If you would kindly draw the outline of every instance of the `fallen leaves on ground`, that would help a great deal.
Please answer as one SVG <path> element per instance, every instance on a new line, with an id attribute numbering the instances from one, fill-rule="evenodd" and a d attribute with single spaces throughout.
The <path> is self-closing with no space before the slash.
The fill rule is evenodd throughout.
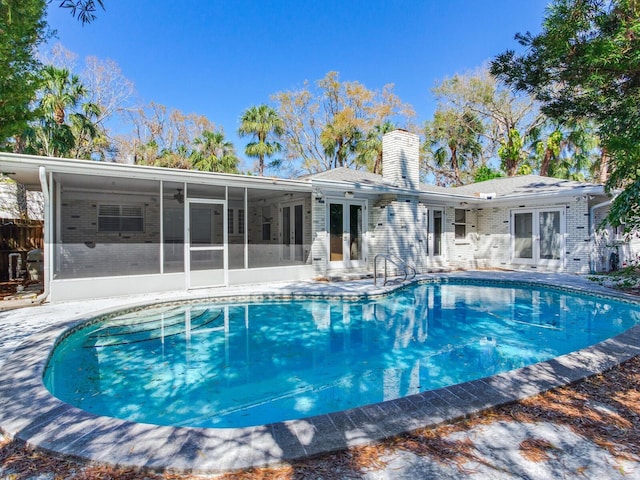
<path id="1" fill-rule="evenodd" d="M 547 440 L 543 439 L 532 438 L 523 440 L 519 445 L 521 453 L 527 460 L 534 462 L 541 462 L 549 460 L 551 457 L 548 452 L 556 449 L 556 447 Z"/>
<path id="2" fill-rule="evenodd" d="M 640 461 L 640 357 L 636 357 L 600 375 L 523 400 L 487 411 L 475 417 L 438 427 L 421 429 L 371 445 L 356 447 L 296 462 L 280 467 L 255 468 L 215 476 L 144 472 L 134 469 L 123 469 L 105 465 L 86 465 L 71 459 L 54 457 L 32 449 L 18 442 L 6 440 L 0 443 L 0 473 L 14 480 L 26 480 L 48 472 L 54 479 L 85 480 L 117 479 L 122 480 L 144 479 L 153 480 L 199 480 L 209 478 L 222 480 L 298 480 L 309 478 L 321 478 L 325 480 L 361 478 L 363 472 L 379 470 L 386 466 L 384 459 L 399 451 L 407 451 L 419 456 L 427 456 L 440 463 L 455 466 L 464 473 L 468 464 L 486 463 L 476 451 L 472 439 L 454 440 L 450 439 L 451 433 L 468 431 L 476 427 L 498 421 L 547 422 L 569 427 L 577 434 L 593 442 L 619 459 Z M 519 445 L 521 454 L 532 461 L 544 462 L 550 458 L 549 454 L 555 447 L 546 440 L 533 438 L 524 441 Z"/>

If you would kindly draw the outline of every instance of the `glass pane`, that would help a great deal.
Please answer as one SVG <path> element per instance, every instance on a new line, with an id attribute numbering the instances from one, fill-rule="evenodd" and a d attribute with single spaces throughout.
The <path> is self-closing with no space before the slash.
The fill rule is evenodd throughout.
<path id="1" fill-rule="evenodd" d="M 534 215 L 531 212 L 527 213 L 518 213 L 514 214 L 514 235 L 515 239 L 514 254 L 515 258 L 532 259 L 533 257 L 533 242 L 532 237 L 533 233 L 532 229 L 533 225 L 532 219 Z"/>
<path id="2" fill-rule="evenodd" d="M 330 261 L 343 261 L 343 204 L 330 204 L 329 218 L 330 228 Z"/>
<path id="3" fill-rule="evenodd" d="M 560 260 L 561 256 L 560 248 L 561 244 L 560 227 L 560 212 L 556 211 L 550 211 L 548 212 L 540 212 L 539 215 L 540 252 L 540 259 L 556 260 Z"/>
<path id="4" fill-rule="evenodd" d="M 433 234 L 434 242 L 434 246 L 433 256 L 440 256 L 442 253 L 442 238 L 443 216 L 443 212 L 439 210 L 435 210 L 433 215 L 434 219 L 433 225 L 434 231 L 434 236 Z"/>
<path id="5" fill-rule="evenodd" d="M 421 237 L 421 242 L 424 253 L 427 257 L 429 254 L 429 233 L 430 227 L 429 210 L 425 208 L 423 211 L 423 231 Z"/>
<path id="6" fill-rule="evenodd" d="M 262 240 L 267 242 L 271 241 L 271 223 L 272 219 L 271 214 L 271 208 L 267 206 L 268 207 L 262 207 Z"/>
<path id="7" fill-rule="evenodd" d="M 363 260 L 362 253 L 362 205 L 350 205 L 350 218 L 349 222 L 350 226 L 350 260 Z"/>
<path id="8" fill-rule="evenodd" d="M 121 232 L 144 232 L 144 223 L 142 218 L 127 218 L 123 217 L 121 220 Z"/>
<path id="9" fill-rule="evenodd" d="M 237 233 L 243 235 L 245 232 L 245 220 L 244 209 L 239 209 L 238 212 L 238 219 L 237 226 L 238 228 Z"/>
<path id="10" fill-rule="evenodd" d="M 271 224 L 269 223 L 264 223 L 262 226 L 262 240 L 267 241 L 271 239 Z"/>
<path id="11" fill-rule="evenodd" d="M 294 213 L 295 222 L 294 229 L 295 229 L 294 234 L 295 248 L 294 259 L 297 261 L 304 261 L 303 242 L 303 222 L 304 218 L 303 213 L 303 205 L 296 205 Z"/>
<path id="12" fill-rule="evenodd" d="M 291 242 L 291 207 L 287 206 L 282 208 L 282 233 L 283 255 L 283 259 L 287 260 L 291 258 L 290 244 Z"/>
<path id="13" fill-rule="evenodd" d="M 229 235 L 233 235 L 235 233 L 234 228 L 234 210 L 232 209 L 227 209 L 228 229 L 227 227 L 228 233 Z"/>

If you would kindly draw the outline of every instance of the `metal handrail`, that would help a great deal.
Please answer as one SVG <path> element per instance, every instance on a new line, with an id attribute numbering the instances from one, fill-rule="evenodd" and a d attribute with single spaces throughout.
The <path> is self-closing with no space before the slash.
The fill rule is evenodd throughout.
<path id="1" fill-rule="evenodd" d="M 397 255 L 389 253 L 385 254 L 377 254 L 374 258 L 374 286 L 377 286 L 377 266 L 379 257 L 384 259 L 384 279 L 383 286 L 386 286 L 388 280 L 388 276 L 387 263 L 390 262 L 391 263 L 403 271 L 404 275 L 403 282 L 406 281 L 409 273 L 408 270 L 413 272 L 411 279 L 415 278 L 417 274 L 417 270 Z"/>

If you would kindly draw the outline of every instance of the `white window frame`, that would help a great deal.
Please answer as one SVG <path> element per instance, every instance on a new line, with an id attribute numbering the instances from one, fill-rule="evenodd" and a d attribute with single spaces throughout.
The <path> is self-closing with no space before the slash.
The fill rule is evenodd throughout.
<path id="1" fill-rule="evenodd" d="M 537 266 L 566 267 L 566 237 L 567 233 L 566 206 L 544 206 L 542 207 L 520 208 L 510 210 L 510 223 L 509 227 L 511 243 L 510 250 L 511 263 Z M 541 236 L 540 232 L 539 215 L 544 212 L 559 212 L 559 229 L 558 233 L 560 241 L 558 248 L 560 255 L 560 259 L 547 259 L 541 258 L 540 251 L 540 242 Z M 532 213 L 532 258 L 516 257 L 515 218 L 516 214 L 525 214 Z"/>
<path id="2" fill-rule="evenodd" d="M 467 228 L 468 223 L 467 220 L 467 215 L 468 211 L 464 208 L 454 208 L 454 223 L 453 221 L 454 228 L 454 241 L 457 243 L 468 243 L 467 238 L 468 233 Z M 462 211 L 464 214 L 464 218 L 462 222 L 458 221 L 457 216 L 457 211 Z M 457 227 L 461 227 L 460 226 L 464 227 L 464 234 L 460 237 L 458 236 L 457 231 Z"/>

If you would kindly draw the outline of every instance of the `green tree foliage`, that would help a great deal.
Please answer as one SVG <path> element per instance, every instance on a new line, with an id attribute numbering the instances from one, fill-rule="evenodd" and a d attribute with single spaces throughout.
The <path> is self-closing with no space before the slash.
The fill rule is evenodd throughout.
<path id="1" fill-rule="evenodd" d="M 238 168 L 239 160 L 232 142 L 225 139 L 224 133 L 220 131 L 214 132 L 208 131 L 204 131 L 200 137 L 195 139 L 194 143 L 195 149 L 191 154 L 191 160 L 192 168 L 196 170 L 211 172 L 234 173 L 238 173 Z"/>
<path id="2" fill-rule="evenodd" d="M 20 142 L 9 141 L 10 137 L 21 134 L 25 129 L 32 114 L 28 106 L 34 98 L 38 83 L 39 62 L 35 58 L 35 50 L 46 38 L 46 24 L 45 20 L 46 0 L 0 0 L 0 148 L 20 150 Z"/>
<path id="3" fill-rule="evenodd" d="M 543 127 L 532 132 L 529 140 L 532 148 L 531 157 L 533 166 L 538 169 L 540 175 L 582 181 L 593 178 L 602 157 L 598 153 L 598 139 L 590 125 L 585 122 L 573 122 L 569 121 L 564 124 L 550 120 Z"/>
<path id="4" fill-rule="evenodd" d="M 41 74 L 41 86 L 37 94 L 39 98 L 38 105 L 35 111 L 36 118 L 31 124 L 26 137 L 26 150 L 35 154 L 50 156 L 62 156 L 89 159 L 93 151 L 92 143 L 103 134 L 94 121 L 100 114 L 100 107 L 86 100 L 88 92 L 78 77 L 65 68 L 61 69 L 50 65 L 43 68 Z"/>
<path id="5" fill-rule="evenodd" d="M 496 178 L 501 178 L 503 175 L 498 171 L 486 165 L 482 165 L 474 171 L 473 180 L 475 182 L 480 182 L 490 180 Z"/>
<path id="6" fill-rule="evenodd" d="M 462 75 L 456 75 L 441 82 L 432 90 L 438 101 L 440 110 L 446 111 L 451 110 L 459 112 L 459 115 L 471 115 L 482 123 L 483 127 L 479 132 L 482 143 L 482 164 L 497 156 L 501 161 L 501 167 L 506 174 L 510 176 L 517 174 L 521 163 L 526 156 L 524 140 L 530 132 L 541 124 L 544 118 L 539 112 L 537 104 L 530 95 L 517 95 L 503 85 L 484 67 L 479 70 Z"/>
<path id="7" fill-rule="evenodd" d="M 522 55 L 510 50 L 500 55 L 492 62 L 491 71 L 516 89 L 535 95 L 543 103 L 543 111 L 560 122 L 568 118 L 576 120 L 590 120 L 598 129 L 604 159 L 609 159 L 611 173 L 607 183 L 609 189 L 626 188 L 615 200 L 611 212 L 610 221 L 615 225 L 625 221 L 628 227 L 640 227 L 640 129 L 640 72 L 640 3 L 636 0 L 556 0 L 549 6 L 540 35 L 519 34 L 515 37 L 526 50 Z"/>
<path id="8" fill-rule="evenodd" d="M 403 102 L 394 94 L 392 85 L 385 85 L 381 91 L 369 90 L 359 82 L 341 81 L 337 72 L 329 72 L 325 77 L 315 83 L 315 89 L 306 82 L 302 90 L 279 92 L 273 96 L 278 104 L 278 110 L 285 126 L 284 138 L 287 158 L 293 162 L 299 162 L 299 169 L 308 172 L 317 172 L 344 166 L 358 167 L 357 158 L 362 158 L 362 147 L 358 145 L 364 141 L 375 127 L 389 121 L 400 122 L 407 129 L 413 128 L 408 122 L 414 114 L 412 108 Z"/>
<path id="9" fill-rule="evenodd" d="M 238 173 L 239 160 L 232 143 L 226 140 L 222 131 L 216 130 L 214 125 L 204 116 L 196 114 L 187 114 L 153 102 L 144 107 L 129 111 L 129 118 L 132 128 L 132 134 L 117 139 L 120 156 L 137 164 L 186 169 L 194 169 L 211 172 Z"/>
<path id="10" fill-rule="evenodd" d="M 382 159 L 383 155 L 382 146 L 382 139 L 383 135 L 396 129 L 395 124 L 388 120 L 379 125 L 375 125 L 368 133 L 365 138 L 358 142 L 356 149 L 356 164 L 363 166 L 369 171 L 376 174 L 382 174 Z"/>
<path id="11" fill-rule="evenodd" d="M 96 18 L 95 12 L 96 12 L 98 6 L 104 10 L 103 0 L 60 0 L 59 7 L 69 9 L 73 17 L 79 19 L 83 25 L 93 22 Z M 49 0 L 50 3 L 53 0 Z"/>
<path id="12" fill-rule="evenodd" d="M 277 141 L 284 133 L 284 124 L 277 111 L 266 104 L 263 104 L 258 106 L 254 106 L 245 111 L 242 115 L 240 120 L 241 124 L 239 130 L 240 137 L 249 135 L 253 137 L 253 141 L 246 145 L 245 152 L 247 156 L 258 159 L 257 171 L 260 176 L 264 175 L 265 163 L 265 157 L 270 157 L 282 150 L 282 145 Z M 277 162 L 273 166 L 277 165 Z"/>
<path id="13" fill-rule="evenodd" d="M 425 141 L 424 148 L 426 153 L 427 166 L 426 170 L 434 175 L 437 184 L 445 186 L 450 185 L 457 186 L 467 183 L 478 165 L 482 152 L 480 136 L 484 131 L 484 125 L 474 112 L 445 107 L 437 109 L 432 120 L 425 124 Z"/>

